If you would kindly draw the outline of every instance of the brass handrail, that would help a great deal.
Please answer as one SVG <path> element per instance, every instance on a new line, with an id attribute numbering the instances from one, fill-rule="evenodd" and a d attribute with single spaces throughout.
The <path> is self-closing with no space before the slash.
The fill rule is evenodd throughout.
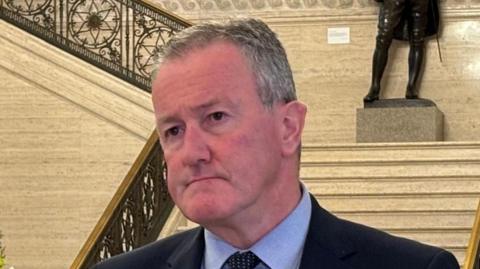
<path id="1" fill-rule="evenodd" d="M 87 269 L 100 261 L 148 243 L 153 241 L 157 238 L 173 207 L 173 202 L 168 194 L 164 173 L 163 155 L 159 143 L 157 133 L 154 131 L 121 184 L 72 264 L 70 269 Z"/>
<path id="2" fill-rule="evenodd" d="M 479 248 L 480 234 L 480 200 L 478 206 L 474 223 L 472 230 L 470 239 L 466 254 L 465 260 L 464 264 L 463 269 L 479 269 L 480 267 L 480 260 L 479 262 L 480 256 Z"/>

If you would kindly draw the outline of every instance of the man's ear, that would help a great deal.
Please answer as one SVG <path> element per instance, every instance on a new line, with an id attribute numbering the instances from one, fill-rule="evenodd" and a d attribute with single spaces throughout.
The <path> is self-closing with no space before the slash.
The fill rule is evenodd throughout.
<path id="1" fill-rule="evenodd" d="M 285 156 L 289 156 L 293 154 L 297 154 L 297 150 L 300 144 L 302 132 L 304 127 L 305 119 L 307 108 L 304 104 L 298 101 L 292 101 L 284 105 L 282 116 L 283 116 L 281 124 L 282 126 L 282 132 L 281 136 L 282 146 L 282 154 Z"/>

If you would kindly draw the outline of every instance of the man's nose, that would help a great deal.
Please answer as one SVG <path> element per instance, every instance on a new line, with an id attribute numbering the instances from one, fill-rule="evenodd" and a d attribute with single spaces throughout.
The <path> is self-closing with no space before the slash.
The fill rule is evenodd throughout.
<path id="1" fill-rule="evenodd" d="M 183 158 L 183 164 L 187 166 L 195 166 L 200 164 L 209 162 L 211 158 L 211 154 L 210 149 L 208 143 L 208 138 L 206 134 L 196 127 L 191 127 L 186 129 L 181 149 Z"/>

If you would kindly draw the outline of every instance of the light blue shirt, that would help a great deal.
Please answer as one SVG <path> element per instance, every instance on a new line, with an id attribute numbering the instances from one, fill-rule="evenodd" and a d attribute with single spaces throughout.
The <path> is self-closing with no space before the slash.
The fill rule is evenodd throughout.
<path id="1" fill-rule="evenodd" d="M 301 183 L 302 191 L 302 196 L 296 208 L 278 225 L 248 250 L 240 250 L 230 245 L 226 242 L 209 231 L 205 229 L 205 248 L 202 269 L 220 269 L 226 260 L 234 253 L 238 251 L 242 252 L 249 250 L 253 252 L 271 269 L 292 269 L 299 268 L 303 251 L 303 248 L 308 230 L 311 214 L 311 203 L 309 194 L 305 186 Z M 268 269 L 261 264 L 254 269 Z"/>

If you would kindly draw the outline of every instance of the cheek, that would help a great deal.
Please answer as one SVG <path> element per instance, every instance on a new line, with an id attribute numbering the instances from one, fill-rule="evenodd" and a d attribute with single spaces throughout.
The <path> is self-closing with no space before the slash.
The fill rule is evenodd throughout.
<path id="1" fill-rule="evenodd" d="M 173 151 L 169 150 L 165 150 L 164 153 L 164 159 L 166 164 L 167 170 L 167 175 L 168 179 L 175 178 L 178 174 L 180 166 L 181 161 L 178 155 Z"/>
<path id="2" fill-rule="evenodd" d="M 250 159 L 261 159 L 265 158 L 265 155 L 274 157 L 277 154 L 276 150 L 281 142 L 276 138 L 278 137 L 273 128 L 267 121 L 263 125 L 250 128 L 248 132 L 237 136 L 232 141 L 233 146 L 239 154 L 243 153 L 244 156 L 238 156 Z"/>
<path id="3" fill-rule="evenodd" d="M 167 177 L 167 185 L 168 191 L 173 200 L 176 201 L 176 197 L 177 197 L 176 193 L 177 193 L 176 189 L 176 185 L 175 182 L 174 177 L 171 176 L 170 171 Z"/>
<path id="4" fill-rule="evenodd" d="M 222 151 L 226 153 L 231 156 L 223 156 L 224 161 L 231 163 L 240 165 L 251 162 L 256 159 L 255 153 L 259 150 L 257 138 L 253 135 L 240 134 L 236 136 L 232 137 L 227 142 L 222 144 Z"/>
<path id="5" fill-rule="evenodd" d="M 235 170 L 236 174 L 249 178 L 253 176 L 258 176 L 259 171 L 261 173 L 263 169 L 277 154 L 273 137 L 268 137 L 263 133 L 258 132 L 256 133 L 240 135 L 230 140 L 230 143 L 224 145 L 225 152 L 228 152 L 223 159 L 229 163 L 229 167 Z"/>
<path id="6" fill-rule="evenodd" d="M 273 139 L 272 135 L 273 131 L 273 126 L 271 126 L 271 122 L 264 120 L 256 120 L 258 121 L 253 121 L 247 126 L 243 126 L 240 132 L 237 132 L 237 134 L 231 138 L 231 143 L 242 150 L 242 149 L 246 149 L 255 150 L 265 145 L 265 143 L 270 142 L 269 140 Z"/>
<path id="7" fill-rule="evenodd" d="M 167 158 L 166 156 L 167 173 L 166 178 L 167 176 L 167 184 L 168 190 L 174 201 L 177 196 L 179 184 L 179 177 L 180 179 L 179 172 L 179 168 L 177 163 L 171 158 Z"/>
<path id="8" fill-rule="evenodd" d="M 250 177 L 270 177 L 271 174 L 275 174 L 279 168 L 278 166 L 281 161 L 281 151 L 280 142 L 273 126 L 266 121 L 265 124 L 256 128 L 249 134 L 241 136 L 235 141 L 237 144 L 236 152 L 233 153 L 239 163 L 242 163 L 243 174 Z"/>
<path id="9" fill-rule="evenodd" d="M 240 149 L 246 149 L 251 148 L 252 143 L 253 144 L 253 138 L 246 135 L 237 135 L 239 136 L 233 137 L 229 143 L 231 145 L 226 145 L 233 148 Z"/>

